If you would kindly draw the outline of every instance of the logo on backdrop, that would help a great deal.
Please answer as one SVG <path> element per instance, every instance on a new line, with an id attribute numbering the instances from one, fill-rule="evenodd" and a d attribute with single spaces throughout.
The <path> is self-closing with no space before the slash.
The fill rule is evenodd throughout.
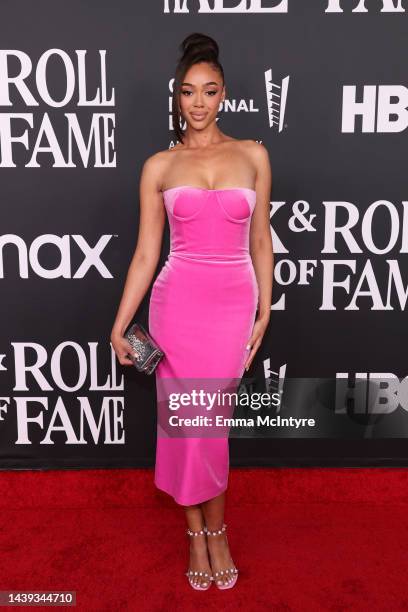
<path id="1" fill-rule="evenodd" d="M 13 365 L 14 384 L 9 386 L 16 394 L 12 397 L 0 396 L 0 427 L 6 425 L 9 418 L 16 424 L 15 444 L 33 444 L 33 438 L 43 444 L 53 445 L 56 441 L 55 432 L 63 432 L 65 445 L 80 444 L 122 445 L 125 443 L 124 416 L 124 376 L 118 377 L 116 355 L 110 344 L 110 363 L 105 371 L 98 359 L 98 342 L 88 342 L 86 348 L 77 342 L 65 341 L 56 346 L 50 355 L 45 346 L 37 342 L 10 342 L 13 350 L 10 360 Z M 65 365 L 68 359 L 75 360 L 76 381 L 70 384 L 64 379 Z M 0 378 L 12 368 L 3 362 L 8 355 L 0 354 Z M 55 391 L 56 396 L 49 394 Z"/>
<path id="2" fill-rule="evenodd" d="M 12 275 L 17 275 L 21 278 L 27 278 L 33 274 L 44 279 L 67 278 L 83 278 L 93 266 L 98 271 L 102 278 L 114 278 L 100 257 L 113 235 L 102 235 L 94 246 L 90 245 L 82 235 L 65 235 L 61 236 L 50 234 L 41 235 L 34 239 L 31 245 L 27 245 L 23 238 L 14 234 L 2 234 L 0 238 L 0 278 L 10 277 Z M 42 257 L 46 256 L 50 258 L 56 251 L 58 255 L 58 263 L 52 268 L 43 266 L 40 262 L 40 252 Z M 4 264 L 6 246 L 12 247 L 7 250 L 17 253 L 17 257 L 9 257 L 6 271 Z M 78 254 L 83 258 L 78 267 L 73 268 L 73 258 L 77 259 Z"/>
<path id="3" fill-rule="evenodd" d="M 263 360 L 264 375 L 266 390 L 270 393 L 278 393 L 281 398 L 283 395 L 287 364 L 281 365 L 278 370 L 271 369 L 271 358 L 267 358 Z M 276 409 L 278 413 L 281 408 L 282 404 L 280 402 Z"/>
<path id="4" fill-rule="evenodd" d="M 116 167 L 116 154 L 114 146 L 115 113 L 102 111 L 106 107 L 113 107 L 115 103 L 115 92 L 113 87 L 108 95 L 106 60 L 106 50 L 99 50 L 99 60 L 93 56 L 86 58 L 87 50 L 75 50 L 76 56 L 72 57 L 62 49 L 50 49 L 41 54 L 34 68 L 29 54 L 19 50 L 4 50 L 0 51 L 0 168 L 17 167 L 16 158 L 20 160 L 18 165 L 33 168 L 49 165 L 54 168 L 99 167 Z M 64 98 L 56 100 L 51 93 L 57 72 L 58 81 L 65 84 Z M 88 71 L 92 71 L 92 84 L 97 77 L 99 86 L 88 92 Z M 13 112 L 13 105 L 26 106 L 29 112 Z M 10 65 L 17 63 L 17 75 Z M 63 115 L 63 129 L 59 128 Z M 63 112 L 72 108 L 76 112 Z"/>
<path id="5" fill-rule="evenodd" d="M 352 378 L 350 373 L 336 373 L 336 396 L 335 411 L 338 415 L 347 413 L 364 415 L 373 414 L 377 414 L 382 415 L 392 413 L 400 407 L 408 412 L 408 376 L 401 379 L 393 373 L 364 373 L 355 373 Z"/>
<path id="6" fill-rule="evenodd" d="M 347 8 L 347 12 L 358 13 L 363 13 L 368 12 L 366 5 L 366 0 L 359 0 L 353 3 L 343 0 L 328 0 L 328 5 L 325 11 L 327 13 L 342 13 L 344 10 L 341 5 L 346 4 Z M 406 11 L 402 6 L 402 0 L 382 0 L 382 6 L 379 12 L 398 13 L 402 13 Z M 380 4 L 381 0 L 375 4 L 374 7 L 369 9 L 373 12 L 378 12 L 378 4 Z M 354 4 L 354 8 L 350 9 L 350 4 Z M 370 0 L 368 4 L 372 4 Z"/>
<path id="7" fill-rule="evenodd" d="M 401 85 L 365 85 L 359 93 L 355 85 L 343 86 L 342 113 L 342 132 L 353 133 L 360 130 L 364 133 L 394 133 L 404 131 L 408 126 L 408 88 Z M 361 117 L 361 122 L 356 120 Z"/>
<path id="8" fill-rule="evenodd" d="M 275 6 L 270 6 L 270 1 L 262 0 L 245 0 L 237 1 L 236 6 L 226 6 L 227 0 L 213 0 L 210 7 L 209 0 L 190 1 L 186 0 L 163 0 L 164 13 L 186 14 L 192 12 L 203 13 L 207 14 L 216 13 L 264 14 L 289 13 L 289 0 L 276 0 Z M 327 6 L 324 13 L 344 13 L 343 5 L 346 4 L 346 11 L 353 13 L 367 13 L 366 0 L 356 0 L 352 2 L 344 0 L 327 0 Z M 382 0 L 382 6 L 379 12 L 386 13 L 402 13 L 406 11 L 402 6 L 402 0 Z M 370 10 L 378 12 L 378 7 L 376 6 Z"/>
<path id="9" fill-rule="evenodd" d="M 201 0 L 192 2 L 187 0 L 164 0 L 164 13 L 179 13 L 183 14 L 192 12 L 203 13 L 288 13 L 288 0 L 279 0 L 275 6 L 266 6 L 262 0 L 242 0 L 234 6 L 225 6 L 225 0 L 213 0 L 210 7 L 209 0 Z"/>
<path id="10" fill-rule="evenodd" d="M 280 83 L 272 81 L 272 69 L 265 71 L 265 81 L 269 127 L 274 127 L 275 125 L 280 133 L 283 128 L 286 106 L 287 96 L 289 81 L 289 76 L 285 76 Z"/>
<path id="11" fill-rule="evenodd" d="M 275 263 L 274 274 L 276 283 L 282 287 L 293 285 L 309 287 L 314 280 L 315 274 L 321 279 L 321 303 L 318 310 L 375 310 L 384 311 L 405 310 L 408 296 L 407 279 L 405 270 L 397 259 L 389 258 L 384 261 L 383 256 L 393 251 L 402 254 L 408 253 L 408 201 L 403 201 L 399 207 L 387 200 L 376 200 L 363 212 L 355 203 L 343 201 L 325 201 L 316 210 L 322 211 L 323 219 L 321 224 L 317 214 L 310 212 L 310 204 L 302 199 L 292 203 L 287 222 L 288 230 L 296 234 L 296 252 L 307 247 L 307 239 L 300 241 L 300 233 L 312 234 L 310 245 L 314 249 L 318 243 L 315 234 L 323 222 L 322 235 L 323 244 L 319 249 L 320 254 L 337 254 L 341 249 L 341 256 L 337 258 L 305 259 L 281 259 Z M 272 241 L 275 253 L 290 253 L 276 232 L 271 222 Z M 286 202 L 273 202 L 270 217 L 279 213 L 278 218 L 285 212 Z M 286 306 L 286 296 L 283 292 L 273 306 L 273 310 L 284 310 Z M 346 253 L 355 255 L 368 253 L 375 257 L 345 258 Z M 385 242 L 381 247 L 376 244 L 375 237 L 380 229 L 382 235 L 381 242 Z M 376 272 L 376 263 L 387 269 Z"/>

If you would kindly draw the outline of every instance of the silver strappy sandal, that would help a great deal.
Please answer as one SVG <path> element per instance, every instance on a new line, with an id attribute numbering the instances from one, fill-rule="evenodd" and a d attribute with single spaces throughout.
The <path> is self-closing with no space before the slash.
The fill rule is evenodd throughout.
<path id="1" fill-rule="evenodd" d="M 232 588 L 235 584 L 237 580 L 238 576 L 238 570 L 235 566 L 226 569 L 215 572 L 213 579 L 217 587 L 222 590 Z M 217 530 L 211 531 L 206 527 L 204 527 L 204 530 L 208 536 L 212 536 L 221 535 L 226 529 L 227 525 L 224 523 L 221 529 Z M 228 583 L 220 585 L 218 583 L 218 577 L 225 575 L 223 574 L 229 575 Z M 226 540 L 228 541 L 227 535 Z"/>
<path id="2" fill-rule="evenodd" d="M 206 572 L 194 571 L 190 569 L 184 574 L 188 577 L 190 585 L 196 590 L 207 590 L 211 587 L 211 582 L 215 578 Z M 206 527 L 198 531 L 193 531 L 188 528 L 186 531 L 187 535 L 196 537 L 200 535 L 206 535 Z M 202 585 L 197 585 L 192 582 L 192 577 L 198 575 L 207 577 L 208 581 L 201 584 Z"/>

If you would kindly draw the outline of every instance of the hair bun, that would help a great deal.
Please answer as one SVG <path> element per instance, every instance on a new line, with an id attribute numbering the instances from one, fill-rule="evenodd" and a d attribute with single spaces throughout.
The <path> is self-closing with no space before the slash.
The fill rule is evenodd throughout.
<path id="1" fill-rule="evenodd" d="M 192 33 L 185 38 L 181 44 L 180 48 L 184 56 L 192 54 L 194 55 L 197 54 L 208 53 L 213 54 L 217 60 L 219 53 L 219 48 L 217 42 L 211 37 L 201 33 Z"/>

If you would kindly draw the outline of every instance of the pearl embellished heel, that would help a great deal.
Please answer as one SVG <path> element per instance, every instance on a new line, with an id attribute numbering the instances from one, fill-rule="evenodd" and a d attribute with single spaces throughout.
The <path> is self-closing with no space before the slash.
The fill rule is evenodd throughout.
<path id="1" fill-rule="evenodd" d="M 211 587 L 211 582 L 215 579 L 206 572 L 194 571 L 190 569 L 184 574 L 188 577 L 190 585 L 196 590 L 207 590 Z M 195 585 L 192 580 L 192 577 L 197 575 L 201 576 L 205 576 L 208 580 L 207 581 L 206 586 L 199 585 Z M 202 535 L 206 535 L 206 527 L 198 531 L 193 531 L 188 528 L 186 531 L 187 535 L 196 537 Z"/>
<path id="2" fill-rule="evenodd" d="M 238 569 L 234 566 L 226 569 L 215 572 L 213 579 L 217 587 L 221 590 L 232 588 L 235 584 L 237 580 L 238 576 Z M 214 536 L 221 535 L 226 530 L 227 526 L 224 522 L 222 529 L 211 531 L 206 527 L 204 527 L 204 531 L 206 532 L 207 536 Z M 218 582 L 219 577 L 225 575 L 229 575 L 229 582 L 226 584 L 219 585 Z M 227 536 L 225 536 L 227 543 L 228 541 Z"/>

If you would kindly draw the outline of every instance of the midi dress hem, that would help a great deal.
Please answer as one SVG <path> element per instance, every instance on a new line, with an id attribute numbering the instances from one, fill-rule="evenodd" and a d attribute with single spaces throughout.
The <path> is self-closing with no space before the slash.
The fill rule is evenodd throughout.
<path id="1" fill-rule="evenodd" d="M 168 488 L 158 483 L 155 479 L 154 484 L 159 490 L 163 491 L 169 495 L 179 504 L 185 506 L 196 505 L 202 503 L 220 495 L 226 491 L 228 487 L 228 484 L 224 487 L 222 489 L 218 488 L 209 488 L 204 490 L 192 497 L 191 496 L 187 498 L 173 494 L 173 489 Z"/>

